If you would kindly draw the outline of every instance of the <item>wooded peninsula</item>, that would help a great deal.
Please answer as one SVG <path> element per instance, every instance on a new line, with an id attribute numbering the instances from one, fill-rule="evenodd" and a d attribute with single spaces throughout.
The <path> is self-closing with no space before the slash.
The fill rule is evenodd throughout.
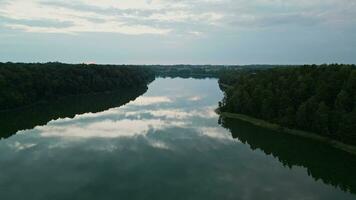
<path id="1" fill-rule="evenodd" d="M 251 72 L 244 72 L 228 73 L 221 77 L 219 81 L 225 93 L 225 98 L 219 104 L 220 112 L 237 113 L 247 115 L 289 128 L 311 132 L 346 143 L 356 145 L 356 65 L 343 65 L 333 64 L 331 65 L 311 65 L 288 67 L 281 67 L 265 70 L 258 70 Z"/>
<path id="2" fill-rule="evenodd" d="M 146 86 L 149 82 L 153 81 L 155 76 L 153 71 L 139 66 L 127 66 L 99 65 L 49 63 L 42 64 L 36 63 L 30 64 L 18 63 L 0 63 L 0 111 L 3 110 L 13 109 L 36 103 L 42 101 L 50 101 L 66 96 L 82 94 L 88 94 L 112 91 L 117 91 L 123 89 Z"/>

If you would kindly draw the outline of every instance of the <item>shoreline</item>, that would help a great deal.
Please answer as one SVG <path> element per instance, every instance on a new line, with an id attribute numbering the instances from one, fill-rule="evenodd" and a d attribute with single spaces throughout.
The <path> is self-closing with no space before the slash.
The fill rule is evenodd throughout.
<path id="1" fill-rule="evenodd" d="M 225 112 L 220 112 L 218 108 L 216 111 L 220 116 L 230 118 L 241 120 L 257 126 L 284 133 L 301 137 L 312 139 L 317 141 L 322 142 L 340 150 L 356 155 L 356 146 L 351 145 L 326 137 L 319 135 L 315 133 L 304 131 L 294 129 L 290 129 L 285 127 L 279 126 L 281 125 L 271 123 L 263 120 L 252 117 L 246 115 L 233 113 Z"/>
<path id="2" fill-rule="evenodd" d="M 137 89 L 142 87 L 142 88 L 146 87 L 147 88 L 149 83 L 145 86 L 134 86 L 126 88 L 121 88 L 114 90 L 110 90 L 99 92 L 93 92 L 85 93 L 73 94 L 61 96 L 56 97 L 52 99 L 44 99 L 36 101 L 32 103 L 20 106 L 15 108 L 7 109 L 0 110 L 0 114 L 3 113 L 16 111 L 20 111 L 29 108 L 39 105 L 43 104 L 47 104 L 51 102 L 57 102 L 62 100 L 66 98 L 75 97 L 81 97 L 89 95 L 111 94 L 114 93 L 132 89 Z"/>
<path id="3" fill-rule="evenodd" d="M 221 83 L 219 83 L 219 86 L 225 89 L 229 89 L 233 87 L 233 86 L 227 84 Z"/>

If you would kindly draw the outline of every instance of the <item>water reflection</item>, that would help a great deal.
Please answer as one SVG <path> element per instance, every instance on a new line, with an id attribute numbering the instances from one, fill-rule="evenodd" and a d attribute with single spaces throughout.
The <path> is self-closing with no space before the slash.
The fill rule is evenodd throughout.
<path id="1" fill-rule="evenodd" d="M 48 122 L 60 118 L 72 118 L 76 115 L 90 112 L 95 113 L 103 111 L 113 107 L 121 106 L 133 100 L 148 90 L 145 86 L 140 88 L 135 88 L 108 93 L 95 94 L 85 95 L 66 97 L 56 101 L 46 103 L 42 103 L 37 105 L 13 111 L 1 112 L 0 115 L 0 138 L 7 138 L 14 134 L 20 130 L 30 129 L 40 125 L 44 125 Z"/>
<path id="2" fill-rule="evenodd" d="M 222 95 L 216 79 L 167 79 L 159 78 L 150 85 L 147 93 L 126 105 L 95 113 L 86 113 L 51 121 L 47 125 L 37 126 L 30 130 L 20 131 L 15 135 L 5 140 L 0 141 L 0 199 L 34 199 L 38 200 L 57 199 L 255 199 L 281 199 L 353 199 L 355 196 L 310 177 L 304 167 L 295 166 L 289 169 L 276 159 L 260 151 L 254 151 L 248 146 L 233 138 L 229 129 L 219 126 L 218 121 L 219 117 L 214 111 Z"/>
<path id="3" fill-rule="evenodd" d="M 237 138 L 242 142 L 249 145 L 252 150 L 260 149 L 267 155 L 271 155 L 279 160 L 285 166 L 291 168 L 297 166 L 306 167 L 308 174 L 316 180 L 321 180 L 325 183 L 340 188 L 345 191 L 356 193 L 356 170 L 355 172 L 356 161 L 355 156 L 333 148 L 331 148 L 319 142 L 312 141 L 305 139 L 276 132 L 253 126 L 245 122 L 238 120 L 226 118 L 222 118 L 221 121 L 222 125 L 231 131 L 233 138 Z"/>

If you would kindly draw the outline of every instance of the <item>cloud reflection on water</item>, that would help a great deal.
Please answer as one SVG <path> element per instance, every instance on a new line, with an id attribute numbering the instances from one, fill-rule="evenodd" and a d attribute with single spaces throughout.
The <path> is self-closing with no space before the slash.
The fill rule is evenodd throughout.
<path id="1" fill-rule="evenodd" d="M 156 104 L 167 103 L 171 103 L 172 101 L 169 97 L 165 96 L 150 96 L 152 97 L 147 96 L 143 96 L 138 98 L 133 102 L 132 101 L 131 105 L 149 105 Z"/>
<path id="2" fill-rule="evenodd" d="M 87 120 L 96 116 L 96 114 L 93 114 L 78 116 L 69 121 L 66 119 L 54 121 L 51 122 L 45 126 L 37 127 L 35 128 L 42 137 L 85 138 L 107 138 L 130 137 L 134 137 L 140 135 L 146 135 L 149 131 L 162 130 L 175 127 L 184 128 L 196 128 L 198 134 L 204 133 L 204 135 L 219 138 L 231 138 L 230 134 L 225 134 L 229 137 L 220 136 L 222 131 L 225 132 L 225 129 L 220 128 L 198 127 L 193 127 L 193 121 L 200 119 L 211 119 L 216 122 L 218 116 L 208 106 L 207 108 L 188 111 L 181 109 L 163 109 L 139 111 L 131 111 L 125 112 L 125 109 L 110 110 L 107 112 L 99 113 L 100 118 L 89 123 Z"/>
<path id="3" fill-rule="evenodd" d="M 222 97 L 216 81 L 199 81 L 175 79 L 176 80 L 159 79 L 150 85 L 149 91 L 139 99 L 119 108 L 115 108 L 99 113 L 89 113 L 76 116 L 72 119 L 61 119 L 52 121 L 46 125 L 22 132 L 0 142 L 0 165 L 3 171 L 0 175 L 0 199 L 47 199 L 59 194 L 63 199 L 93 199 L 112 199 L 113 196 L 124 199 L 142 199 L 142 194 L 149 199 L 169 198 L 180 199 L 186 199 L 188 194 L 197 194 L 187 198 L 198 199 L 235 199 L 241 197 L 248 199 L 353 199 L 351 195 L 342 192 L 309 177 L 307 169 L 299 167 L 288 168 L 274 157 L 247 145 L 237 144 L 228 130 L 218 126 L 218 116 L 214 111 L 216 104 Z M 173 91 L 165 90 L 169 84 L 174 85 Z M 181 88 L 183 82 L 189 85 L 189 89 Z M 133 196 L 126 196 L 130 191 Z M 202 97 L 199 101 L 195 96 Z M 295 158 L 295 153 L 291 154 Z M 17 193 L 12 191 L 22 191 Z"/>
<path id="4" fill-rule="evenodd" d="M 216 104 L 213 98 L 210 102 L 204 102 L 203 107 L 201 104 L 208 99 L 198 92 L 193 90 L 194 94 L 187 93 L 183 95 L 179 92 L 163 95 L 157 95 L 147 94 L 142 96 L 122 107 L 110 109 L 100 113 L 89 113 L 75 116 L 73 119 L 62 119 L 51 121 L 45 126 L 36 127 L 35 130 L 40 137 L 54 137 L 72 140 L 76 138 L 82 139 L 105 138 L 132 138 L 140 136 L 146 137 L 148 133 L 160 131 L 175 128 L 179 128 L 184 131 L 189 129 L 189 131 L 194 130 L 195 137 L 200 137 L 204 136 L 219 139 L 227 139 L 232 140 L 229 133 L 224 129 L 219 127 L 215 127 L 219 116 L 214 111 Z M 159 148 L 167 149 L 167 145 L 156 139 L 154 143 L 151 142 L 151 146 Z M 200 123 L 199 127 L 196 123 Z"/>

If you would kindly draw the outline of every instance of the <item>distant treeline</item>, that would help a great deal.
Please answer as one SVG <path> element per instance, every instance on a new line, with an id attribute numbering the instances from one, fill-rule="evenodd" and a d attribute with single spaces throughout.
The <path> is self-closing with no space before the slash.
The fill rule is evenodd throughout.
<path id="1" fill-rule="evenodd" d="M 229 73 L 221 77 L 219 81 L 224 88 L 225 92 L 225 98 L 219 105 L 221 112 L 228 112 L 244 114 L 282 125 L 286 127 L 314 132 L 324 136 L 327 136 L 348 143 L 356 144 L 356 65 L 343 65 L 333 64 L 319 66 L 313 65 L 303 66 L 299 66 L 288 68 L 278 68 L 249 72 Z"/>
<path id="2" fill-rule="evenodd" d="M 233 71 L 251 71 L 259 69 L 268 69 L 274 66 L 268 65 L 145 65 L 154 71 L 157 76 L 164 77 L 171 77 L 194 78 L 217 78 L 221 76 L 226 73 L 230 73 Z M 287 66 L 279 66 L 282 67 L 289 67 Z"/>
<path id="3" fill-rule="evenodd" d="M 191 65 L 173 65 L 169 66 L 159 65 L 156 65 L 152 66 L 147 66 L 151 69 L 154 70 L 156 75 L 160 77 L 172 77 L 193 78 L 201 78 L 218 77 L 221 72 L 227 69 L 225 68 L 227 67 L 219 66 L 213 66 L 195 65 L 197 66 Z"/>
<path id="4" fill-rule="evenodd" d="M 75 65 L 58 63 L 34 64 L 12 63 L 0 63 L 0 110 L 12 109 L 42 101 L 53 100 L 63 96 L 103 92 L 119 90 L 125 88 L 139 87 L 146 86 L 150 81 L 154 80 L 154 72 L 146 68 L 135 66 L 90 65 L 80 64 Z"/>

